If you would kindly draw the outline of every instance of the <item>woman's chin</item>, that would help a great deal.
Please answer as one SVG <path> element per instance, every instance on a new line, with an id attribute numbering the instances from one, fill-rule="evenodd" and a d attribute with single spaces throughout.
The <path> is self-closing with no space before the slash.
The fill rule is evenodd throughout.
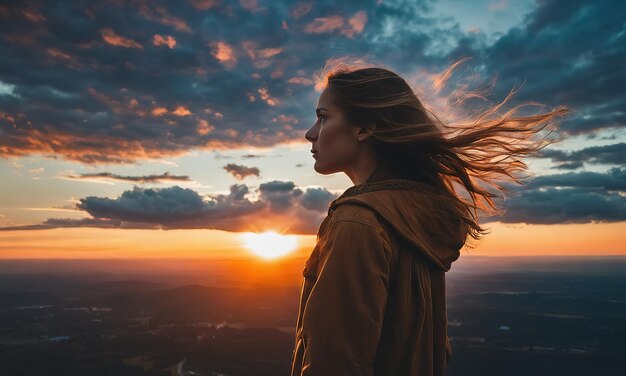
<path id="1" fill-rule="evenodd" d="M 314 169 L 317 173 L 322 174 L 327 174 L 326 170 L 322 164 L 317 160 L 316 160 L 314 164 Z"/>
<path id="2" fill-rule="evenodd" d="M 314 165 L 314 170 L 318 173 L 324 175 L 328 175 L 333 174 L 339 172 L 337 169 L 333 169 L 328 167 L 329 166 L 324 166 L 318 161 L 316 161 Z"/>

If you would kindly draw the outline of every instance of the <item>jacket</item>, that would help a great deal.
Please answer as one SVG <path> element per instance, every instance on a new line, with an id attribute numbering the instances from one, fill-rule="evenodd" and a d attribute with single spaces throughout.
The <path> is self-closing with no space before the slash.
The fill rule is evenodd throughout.
<path id="1" fill-rule="evenodd" d="M 336 199 L 329 203 L 328 214 L 319 226 L 316 245 L 304 265 L 291 366 L 291 376 L 378 375 L 392 376 L 443 375 L 452 354 L 447 334 L 447 317 L 444 275 L 459 256 L 469 229 L 458 216 L 459 204 L 430 185 L 411 180 L 393 178 L 352 186 Z"/>

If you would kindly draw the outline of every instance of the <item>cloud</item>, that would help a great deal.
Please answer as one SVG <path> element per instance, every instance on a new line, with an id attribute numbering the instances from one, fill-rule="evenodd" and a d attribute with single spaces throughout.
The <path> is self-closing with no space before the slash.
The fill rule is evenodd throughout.
<path id="1" fill-rule="evenodd" d="M 511 195 L 507 195 L 506 200 L 498 200 L 499 205 L 505 209 L 505 213 L 500 216 L 487 217 L 489 221 L 500 221 L 506 223 L 557 224 L 601 222 L 617 222 L 626 220 L 626 169 L 618 168 L 613 168 L 604 173 L 584 172 L 547 175 L 536 177 L 522 188 L 513 189 Z"/>
<path id="2" fill-rule="evenodd" d="M 211 54 L 221 63 L 225 66 L 229 68 L 234 68 L 237 62 L 237 57 L 233 48 L 231 45 L 223 41 L 216 41 L 209 44 L 211 46 L 212 50 Z"/>
<path id="3" fill-rule="evenodd" d="M 289 3 L 279 1 L 263 3 L 263 8 L 210 0 L 79 2 L 52 0 L 37 3 L 13 2 L 0 10 L 0 133 L 0 158 L 40 155 L 88 164 L 112 163 L 125 164 L 144 160 L 180 156 L 198 150 L 216 150 L 268 147 L 287 142 L 303 142 L 308 125 L 313 123 L 316 94 L 312 77 L 328 58 L 340 55 L 370 56 L 381 61 L 416 85 L 463 57 L 474 56 L 475 76 L 498 77 L 493 96 L 501 98 L 516 84 L 524 83 L 515 99 L 570 107 L 576 111 L 560 128 L 561 135 L 590 135 L 623 128 L 626 118 L 625 70 L 619 64 L 626 59 L 626 43 L 622 15 L 626 10 L 623 2 L 546 1 L 537 3 L 520 24 L 511 24 L 509 31 L 487 38 L 486 31 L 470 32 L 461 29 L 453 14 L 443 17 L 433 11 L 432 2 L 398 2 L 362 3 L 325 1 Z M 290 129 L 276 119 L 281 115 L 299 122 L 289 121 Z M 215 118 L 203 111 L 208 108 L 221 116 Z M 573 161 L 570 168 L 581 165 Z"/>
<path id="4" fill-rule="evenodd" d="M 63 176 L 68 179 L 87 180 L 97 180 L 101 179 L 119 181 L 128 182 L 151 183 L 158 183 L 170 181 L 192 181 L 187 175 L 171 175 L 168 171 L 162 174 L 154 175 L 132 176 L 126 176 L 115 174 L 108 172 L 101 172 L 99 173 L 85 173 L 76 175 L 72 174 L 67 174 Z"/>
<path id="5" fill-rule="evenodd" d="M 357 34 L 362 33 L 367 22 L 367 13 L 364 11 L 360 11 L 351 16 L 347 21 L 343 16 L 335 14 L 316 18 L 312 21 L 304 26 L 303 31 L 307 33 L 315 34 L 328 33 L 336 31 L 352 39 Z"/>
<path id="6" fill-rule="evenodd" d="M 263 87 L 258 89 L 258 93 L 260 94 L 261 99 L 271 106 L 275 106 L 279 104 L 279 102 L 277 98 L 271 96 L 267 88 Z"/>
<path id="7" fill-rule="evenodd" d="M 512 28 L 488 47 L 480 42 L 480 36 L 466 37 L 453 53 L 451 57 L 470 54 L 480 58 L 486 65 L 482 68 L 491 75 L 497 74 L 500 82 L 495 92 L 501 94 L 511 88 L 516 82 L 525 84 L 516 99 L 539 102 L 552 106 L 564 104 L 577 112 L 560 127 L 560 132 L 568 135 L 593 133 L 607 129 L 623 127 L 626 122 L 626 89 L 622 83 L 626 81 L 626 72 L 618 62 L 626 60 L 626 34 L 623 30 L 623 14 L 626 10 L 626 3 L 606 1 L 592 2 L 582 1 L 554 0 L 538 2 L 536 9 L 526 15 L 522 24 Z"/>
<path id="8" fill-rule="evenodd" d="M 143 49 L 143 47 L 140 43 L 129 38 L 126 38 L 116 34 L 112 29 L 107 28 L 99 30 L 103 40 L 108 44 L 115 46 L 129 48 L 134 48 Z"/>
<path id="9" fill-rule="evenodd" d="M 236 232 L 247 231 L 262 231 L 273 229 L 295 234 L 315 234 L 320 222 L 326 214 L 329 202 L 337 196 L 320 188 L 298 188 L 293 182 L 271 181 L 260 185 L 257 190 L 257 200 L 252 202 L 248 196 L 251 192 L 246 184 L 231 184 L 229 194 L 215 194 L 204 197 L 192 189 L 186 189 L 176 186 L 165 188 L 142 188 L 134 186 L 132 190 L 125 191 L 116 198 L 90 196 L 80 199 L 75 208 L 88 213 L 92 217 L 79 219 L 51 218 L 40 224 L 23 226 L 0 227 L 1 231 L 45 229 L 63 227 L 141 228 L 146 229 L 213 229 Z"/>
<path id="10" fill-rule="evenodd" d="M 556 150 L 552 149 L 548 150 L 542 148 L 538 157 L 545 158 L 550 158 L 552 162 L 558 163 L 552 168 L 563 169 L 575 169 L 583 167 L 585 163 L 590 164 L 601 164 L 626 165 L 626 143 L 616 143 L 618 144 L 588 147 L 580 150 L 572 151 Z"/>
<path id="11" fill-rule="evenodd" d="M 160 46 L 165 45 L 172 49 L 176 46 L 177 43 L 175 38 L 169 35 L 165 37 L 162 36 L 156 33 L 153 37 L 153 44 L 156 46 Z"/>
<path id="12" fill-rule="evenodd" d="M 310 188 L 305 191 L 300 198 L 300 202 L 302 206 L 310 210 L 319 210 L 319 208 L 327 206 L 329 202 L 336 198 L 337 196 L 322 187 L 317 188 Z"/>
<path id="13" fill-rule="evenodd" d="M 220 0 L 190 0 L 190 2 L 196 9 L 201 10 L 208 10 L 215 7 L 219 4 Z"/>
<path id="14" fill-rule="evenodd" d="M 165 6 L 160 5 L 156 2 L 148 0 L 141 0 L 139 1 L 135 1 L 137 4 L 139 14 L 146 19 L 152 21 L 173 27 L 176 30 L 182 32 L 191 33 L 192 31 L 185 20 L 170 13 Z"/>
<path id="15" fill-rule="evenodd" d="M 223 167 L 225 170 L 236 178 L 242 180 L 248 176 L 255 176 L 259 177 L 260 172 L 258 167 L 248 167 L 241 165 L 234 164 L 230 163 Z"/>
<path id="16" fill-rule="evenodd" d="M 264 183 L 259 186 L 259 190 L 263 201 L 267 202 L 272 210 L 280 212 L 286 212 L 292 207 L 293 203 L 303 192 L 301 189 L 295 187 L 294 182 L 274 181 Z"/>
<path id="17" fill-rule="evenodd" d="M 287 82 L 292 84 L 309 85 L 313 85 L 314 83 L 314 81 L 313 80 L 306 77 L 293 77 L 289 79 L 288 78 Z"/>
<path id="18" fill-rule="evenodd" d="M 604 191 L 626 191 L 626 169 L 617 167 L 609 169 L 606 173 L 588 172 L 568 173 L 548 175 L 538 176 L 526 185 L 531 188 L 554 187 L 591 188 L 596 189 L 600 188 Z"/>
<path id="19" fill-rule="evenodd" d="M 38 225 L 1 227 L 2 231 L 40 229 L 62 227 L 83 227 L 175 229 L 191 228 L 230 231 L 263 231 L 271 229 L 297 234 L 314 234 L 327 212 L 328 204 L 338 196 L 321 187 L 300 188 L 292 181 L 273 180 L 261 184 L 254 190 L 244 184 L 231 185 L 228 194 L 211 194 L 205 197 L 193 190 L 176 186 L 165 188 L 141 188 L 136 186 L 115 198 L 90 196 L 80 199 L 75 208 L 88 214 L 91 218 L 75 219 L 51 218 Z M 626 168 L 611 168 L 605 173 L 583 172 L 546 175 L 534 178 L 522 187 L 512 186 L 504 199 L 496 199 L 496 204 L 505 210 L 501 215 L 481 218 L 481 222 L 500 221 L 506 223 L 557 224 L 598 222 L 614 222 L 626 220 Z"/>

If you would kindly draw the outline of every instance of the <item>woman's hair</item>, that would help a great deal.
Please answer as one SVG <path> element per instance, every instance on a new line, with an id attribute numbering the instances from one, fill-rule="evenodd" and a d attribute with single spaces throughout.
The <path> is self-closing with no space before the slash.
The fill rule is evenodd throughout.
<path id="1" fill-rule="evenodd" d="M 565 117 L 570 111 L 562 105 L 549 112 L 523 116 L 517 113 L 525 104 L 518 105 L 502 114 L 498 113 L 512 96 L 512 92 L 499 104 L 449 123 L 443 121 L 421 101 L 407 82 L 389 69 L 370 65 L 359 59 L 337 58 L 328 60 L 322 70 L 314 74 L 317 90 L 325 89 L 329 91 L 334 102 L 341 110 L 349 124 L 373 128 L 373 143 L 378 158 L 394 177 L 418 181 L 440 188 L 453 205 L 456 218 L 465 222 L 472 237 L 477 240 L 488 231 L 478 224 L 478 210 L 489 211 L 497 209 L 492 199 L 496 194 L 482 184 L 504 192 L 508 189 L 496 181 L 503 180 L 523 184 L 513 173 L 526 170 L 527 166 L 519 157 L 531 156 L 540 149 L 556 141 L 544 138 L 534 141 L 531 137 L 555 122 L 555 117 Z M 440 90 L 462 59 L 451 66 L 434 81 L 434 88 Z M 484 98 L 474 91 L 463 96 L 457 103 L 473 97 Z M 454 185 L 459 185 L 466 192 L 458 193 Z"/>

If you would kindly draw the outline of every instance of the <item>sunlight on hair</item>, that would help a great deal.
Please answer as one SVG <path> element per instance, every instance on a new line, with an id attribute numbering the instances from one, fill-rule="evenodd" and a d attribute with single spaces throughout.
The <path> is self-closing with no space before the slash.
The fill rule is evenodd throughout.
<path id="1" fill-rule="evenodd" d="M 344 116 L 354 125 L 371 127 L 380 158 L 400 176 L 411 179 L 426 181 L 447 194 L 443 195 L 457 211 L 457 217 L 469 226 L 471 238 L 479 239 L 489 230 L 478 223 L 479 212 L 497 216 L 504 213 L 495 201 L 506 199 L 506 193 L 513 190 L 515 184 L 524 185 L 524 179 L 534 176 L 523 159 L 537 156 L 540 149 L 562 140 L 554 132 L 572 110 L 562 105 L 550 108 L 538 102 L 513 100 L 520 88 L 513 86 L 502 101 L 493 101 L 488 99 L 496 87 L 497 74 L 485 84 L 484 67 L 480 62 L 469 66 L 464 65 L 473 57 L 460 58 L 438 73 L 424 67 L 400 76 L 384 64 L 365 58 L 341 57 L 328 59 L 322 69 L 313 75 L 316 91 L 332 88 L 335 104 L 343 108 Z"/>

